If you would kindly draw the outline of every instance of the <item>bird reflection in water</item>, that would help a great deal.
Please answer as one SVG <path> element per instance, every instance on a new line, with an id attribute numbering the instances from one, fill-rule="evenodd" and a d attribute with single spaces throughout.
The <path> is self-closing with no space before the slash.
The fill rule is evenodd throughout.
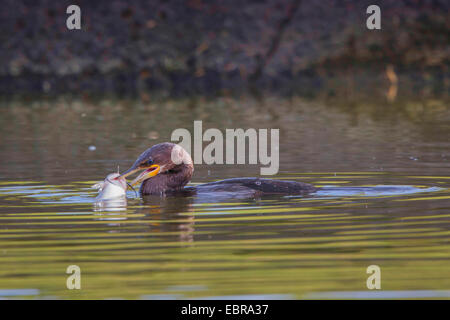
<path id="1" fill-rule="evenodd" d="M 140 200 L 140 205 L 128 207 L 125 199 L 118 199 L 110 201 L 103 201 L 100 206 L 98 203 L 94 206 L 94 212 L 96 212 L 96 220 L 103 221 L 109 221 L 108 226 L 115 227 L 109 232 L 128 232 L 129 228 L 121 229 L 120 227 L 126 227 L 131 225 L 120 222 L 126 220 L 140 219 L 135 223 L 139 224 L 139 231 L 151 234 L 156 234 L 164 236 L 167 241 L 193 242 L 194 224 L 193 205 L 194 199 L 191 197 L 163 197 L 151 195 L 145 195 Z"/>

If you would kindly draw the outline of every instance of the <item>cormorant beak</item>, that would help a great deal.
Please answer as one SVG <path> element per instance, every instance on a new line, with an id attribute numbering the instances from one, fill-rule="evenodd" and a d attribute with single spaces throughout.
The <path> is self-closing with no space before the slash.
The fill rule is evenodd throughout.
<path id="1" fill-rule="evenodd" d="M 126 177 L 135 173 L 139 171 L 144 170 L 144 171 L 139 174 L 130 184 L 134 186 L 149 178 L 156 176 L 160 171 L 160 166 L 156 164 L 146 167 L 141 167 L 143 166 L 136 167 L 134 166 L 129 169 L 120 175 L 118 178 L 122 177 Z"/>

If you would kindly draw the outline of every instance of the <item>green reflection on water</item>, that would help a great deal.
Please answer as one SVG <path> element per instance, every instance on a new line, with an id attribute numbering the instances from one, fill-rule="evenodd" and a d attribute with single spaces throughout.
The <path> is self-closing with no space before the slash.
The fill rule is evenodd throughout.
<path id="1" fill-rule="evenodd" d="M 366 268 L 374 263 L 382 268 L 382 290 L 448 290 L 450 286 L 449 158 L 450 113 L 444 101 L 439 102 L 440 108 L 427 108 L 428 101 L 401 101 L 397 104 L 385 105 L 366 101 L 350 104 L 337 101 L 305 101 L 299 98 L 272 100 L 263 104 L 251 99 L 237 100 L 222 98 L 217 101 L 200 101 L 136 102 L 111 100 L 101 104 L 112 108 L 101 108 L 93 101 L 67 103 L 63 100 L 46 103 L 33 108 L 18 101 L 0 108 L 0 152 L 0 296 L 12 293 L 1 289 L 15 289 L 14 294 L 25 297 L 91 298 L 190 297 L 206 297 L 232 295 L 280 295 L 284 297 L 302 298 L 316 292 L 365 291 L 367 277 Z M 96 191 L 87 188 L 111 172 L 129 166 L 137 155 L 152 144 L 170 140 L 170 133 L 177 128 L 192 128 L 192 120 L 204 120 L 204 128 L 280 128 L 280 172 L 276 178 L 298 180 L 336 187 L 395 185 L 442 188 L 431 192 L 413 194 L 368 196 L 282 197 L 216 202 L 199 202 L 194 198 L 141 200 L 128 198 L 128 206 L 121 211 L 97 211 L 91 203 Z M 242 166 L 198 166 L 192 184 L 232 177 L 258 175 L 259 167 Z M 66 290 L 66 268 L 73 263 L 81 267 L 82 290 Z M 88 151 L 91 144 L 96 146 L 96 152 Z M 160 110 L 158 118 L 153 117 L 155 109 Z M 423 108 L 410 108 L 423 103 Z"/>
<path id="2" fill-rule="evenodd" d="M 290 199 L 281 197 L 268 202 L 250 200 L 246 201 L 202 204 L 187 202 L 181 204 L 178 212 L 172 212 L 170 197 L 155 204 L 132 204 L 123 212 L 94 212 L 92 204 L 88 200 L 94 197 L 95 191 L 88 191 L 88 197 L 79 199 L 60 207 L 46 204 L 48 197 L 38 198 L 39 206 L 27 196 L 28 184 L 16 181 L 1 195 L 4 205 L 21 203 L 25 210 L 0 214 L 0 288 L 5 289 L 19 289 L 34 288 L 39 290 L 38 297 L 83 298 L 148 298 L 166 295 L 173 298 L 236 295 L 282 295 L 286 297 L 300 298 L 319 291 L 364 291 L 367 275 L 365 271 L 368 265 L 377 264 L 382 268 L 383 290 L 447 290 L 450 283 L 448 271 L 450 266 L 448 207 L 448 189 L 423 194 L 385 197 L 357 197 Z M 73 291 L 65 288 L 67 265 L 78 264 L 82 271 L 82 291 Z M 85 190 L 80 188 L 81 182 L 63 186 L 46 186 L 47 189 L 57 190 L 60 198 Z M 414 200 L 414 211 L 400 204 L 412 203 L 405 200 Z"/>

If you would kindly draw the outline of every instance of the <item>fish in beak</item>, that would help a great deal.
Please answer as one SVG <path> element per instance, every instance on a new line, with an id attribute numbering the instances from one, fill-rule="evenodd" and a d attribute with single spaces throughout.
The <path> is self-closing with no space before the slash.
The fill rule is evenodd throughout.
<path id="1" fill-rule="evenodd" d="M 117 173 L 112 173 L 107 176 L 105 180 L 94 185 L 91 187 L 99 190 L 99 193 L 95 199 L 95 202 L 99 202 L 121 198 L 125 198 L 126 194 L 127 186 L 126 180 L 124 178 L 120 178 L 120 175 Z"/>
<path id="2" fill-rule="evenodd" d="M 151 164 L 153 165 L 146 166 L 140 165 L 138 166 L 134 165 L 129 169 L 123 173 L 118 177 L 116 179 L 120 178 L 124 178 L 137 172 L 142 171 L 129 185 L 134 186 L 140 183 L 145 180 L 155 176 L 159 173 L 161 168 L 160 166 L 156 164 Z"/>

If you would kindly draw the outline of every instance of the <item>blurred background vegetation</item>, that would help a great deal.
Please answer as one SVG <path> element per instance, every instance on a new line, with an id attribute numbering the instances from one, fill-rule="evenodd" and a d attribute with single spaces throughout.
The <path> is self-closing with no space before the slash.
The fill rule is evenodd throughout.
<path id="1" fill-rule="evenodd" d="M 261 93 L 267 91 L 288 95 L 296 94 L 305 95 L 320 93 L 330 96 L 368 92 L 372 96 L 378 93 L 392 101 L 397 95 L 397 85 L 401 82 L 402 94 L 448 95 L 449 43 L 449 4 L 448 0 L 318 1 L 284 0 L 279 1 L 201 0 L 150 1 L 146 0 L 120 1 L 49 1 L 5 0 L 0 15 L 0 95 L 5 96 L 27 94 L 57 95 L 63 93 L 77 96 L 102 94 L 139 95 L 146 100 L 154 94 L 165 96 L 220 95 L 246 91 Z M 366 8 L 372 4 L 380 5 L 382 30 L 367 30 L 366 25 Z M 81 30 L 68 30 L 66 26 L 66 9 L 71 3 L 81 7 Z"/>

